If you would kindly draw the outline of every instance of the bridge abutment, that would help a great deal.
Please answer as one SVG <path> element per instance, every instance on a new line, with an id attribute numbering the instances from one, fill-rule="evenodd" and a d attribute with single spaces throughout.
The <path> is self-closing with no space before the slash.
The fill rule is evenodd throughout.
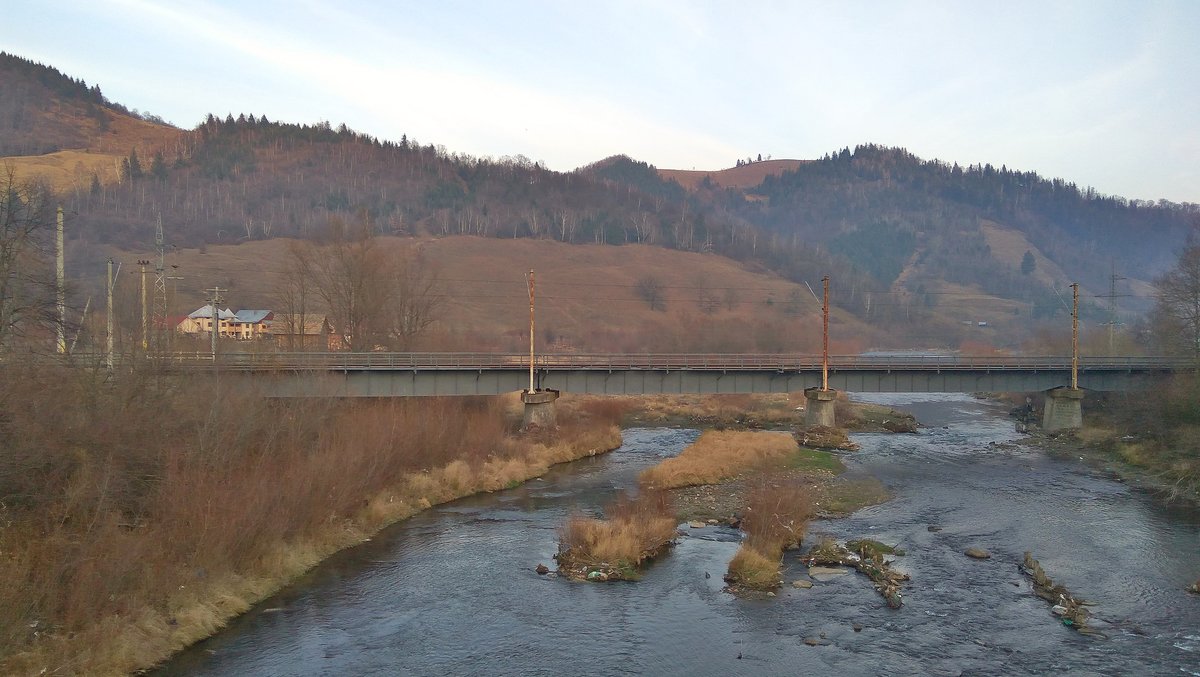
<path id="1" fill-rule="evenodd" d="M 522 429 L 526 430 L 536 428 L 556 428 L 556 420 L 555 401 L 559 396 L 559 392 L 555 390 L 539 390 L 531 392 L 523 390 L 521 397 L 524 407 Z"/>
<path id="2" fill-rule="evenodd" d="M 820 388 L 814 387 L 803 390 L 806 400 L 805 423 L 807 427 L 817 426 L 836 427 L 835 406 L 837 391 L 832 389 L 824 390 Z"/>
<path id="3" fill-rule="evenodd" d="M 1048 432 L 1082 428 L 1082 400 L 1084 396 L 1084 390 L 1079 388 L 1059 387 L 1046 391 L 1042 428 Z"/>

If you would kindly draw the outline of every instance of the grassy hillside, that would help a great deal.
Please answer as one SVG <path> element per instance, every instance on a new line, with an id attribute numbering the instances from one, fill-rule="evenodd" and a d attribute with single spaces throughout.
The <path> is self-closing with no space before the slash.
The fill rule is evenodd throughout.
<path id="1" fill-rule="evenodd" d="M 136 149 L 147 164 L 155 152 L 165 152 L 174 157 L 183 134 L 182 130 L 152 119 L 143 119 L 104 97 L 98 86 L 89 87 L 81 80 L 75 80 L 50 67 L 4 53 L 0 55 L 0 161 L 15 168 L 20 177 L 46 179 L 57 191 L 89 191 L 94 177 L 102 183 L 115 183 L 121 179 L 120 162 Z"/>
<path id="2" fill-rule="evenodd" d="M 794 170 L 802 164 L 804 160 L 793 160 L 784 159 L 754 162 L 716 171 L 696 170 L 659 169 L 659 173 L 667 180 L 672 180 L 689 189 L 697 189 L 706 178 L 716 186 L 745 190 L 753 188 L 762 183 L 767 176 L 777 175 L 785 171 Z"/>
<path id="3" fill-rule="evenodd" d="M 805 287 L 766 271 L 754 271 L 728 258 L 643 245 L 621 246 L 571 245 L 553 241 L 456 236 L 444 238 L 382 237 L 379 244 L 392 252 L 416 248 L 438 273 L 439 320 L 419 347 L 432 350 L 524 350 L 528 340 L 528 301 L 525 272 L 536 270 L 539 344 L 560 351 L 682 352 L 820 352 L 820 306 Z M 167 257 L 173 273 L 183 277 L 171 314 L 187 313 L 204 304 L 204 288 L 218 285 L 231 290 L 224 295 L 232 308 L 271 308 L 278 305 L 277 285 L 288 266 L 287 239 L 279 239 L 178 250 Z M 841 310 L 835 310 L 831 322 L 834 352 L 858 352 L 883 340 L 880 332 Z M 653 309 L 637 290 L 645 278 L 653 278 L 661 288 L 661 310 Z M 130 275 L 118 281 L 135 304 L 136 279 Z M 145 253 L 119 252 L 120 259 L 134 261 Z"/>

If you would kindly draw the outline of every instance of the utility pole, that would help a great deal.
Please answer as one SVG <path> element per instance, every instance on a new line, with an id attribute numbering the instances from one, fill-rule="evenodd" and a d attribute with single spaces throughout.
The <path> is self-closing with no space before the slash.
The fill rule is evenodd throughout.
<path id="1" fill-rule="evenodd" d="M 56 296 L 57 324 L 57 352 L 64 355 L 67 351 L 66 338 L 65 264 L 64 219 L 63 209 L 60 205 L 57 209 L 56 247 L 56 279 L 57 283 Z"/>
<path id="2" fill-rule="evenodd" d="M 220 321 L 218 306 L 223 300 L 220 296 L 220 292 L 227 290 L 215 286 L 206 290 L 211 293 L 209 300 L 211 310 L 212 326 L 211 336 L 212 356 L 214 367 L 216 367 L 219 329 Z"/>
<path id="3" fill-rule="evenodd" d="M 168 307 L 176 302 L 177 294 L 178 281 L 186 278 L 176 275 L 167 275 L 164 279 L 172 281 L 172 289 L 166 305 Z M 167 333 L 169 346 L 167 348 L 173 352 L 173 347 L 175 332 L 175 326 L 166 327 L 166 315 L 164 312 L 164 329 Z M 178 265 L 174 265 L 170 266 L 177 271 Z"/>
<path id="4" fill-rule="evenodd" d="M 535 298 L 535 289 L 534 270 L 531 269 L 527 276 L 530 307 L 530 341 L 529 364 L 529 384 L 528 393 L 535 393 L 534 367 L 535 357 L 535 308 L 534 304 Z"/>
<path id="5" fill-rule="evenodd" d="M 1115 327 L 1119 324 L 1117 321 L 1117 312 L 1116 299 L 1129 296 L 1129 294 L 1116 294 L 1116 284 L 1118 281 L 1128 279 L 1123 276 L 1117 275 L 1115 265 L 1115 259 L 1111 261 L 1112 269 L 1110 276 L 1110 287 L 1109 294 L 1098 297 L 1109 299 L 1110 311 L 1110 316 L 1108 324 L 1109 328 L 1108 332 L 1109 336 L 1109 356 L 1113 355 L 1115 351 Z"/>
<path id="6" fill-rule="evenodd" d="M 1073 290 L 1072 325 L 1072 356 L 1071 379 L 1071 390 L 1078 390 L 1078 363 L 1079 355 L 1078 332 L 1079 283 L 1073 283 L 1070 285 Z"/>
<path id="7" fill-rule="evenodd" d="M 106 348 L 106 364 L 108 369 L 112 371 L 114 367 L 114 292 L 113 260 L 110 257 L 107 263 L 107 312 L 106 323 L 107 327 Z"/>
<path id="8" fill-rule="evenodd" d="M 163 349 L 162 342 L 162 332 L 166 330 L 167 300 L 166 288 L 164 240 L 161 213 L 157 220 L 155 243 L 157 251 L 157 259 L 155 263 L 154 295 L 153 304 L 153 325 L 156 338 L 156 348 L 159 352 Z"/>
<path id="9" fill-rule="evenodd" d="M 141 311 L 142 347 L 143 351 L 148 351 L 149 345 L 149 320 L 148 293 L 146 281 L 146 267 L 150 262 L 144 259 L 139 259 L 137 263 L 140 269 L 139 274 L 140 281 Z"/>
<path id="10" fill-rule="evenodd" d="M 822 391 L 828 391 L 828 366 L 829 344 L 829 293 L 830 279 L 827 275 L 822 278 L 824 299 L 822 304 L 823 318 L 823 349 L 822 372 Z"/>

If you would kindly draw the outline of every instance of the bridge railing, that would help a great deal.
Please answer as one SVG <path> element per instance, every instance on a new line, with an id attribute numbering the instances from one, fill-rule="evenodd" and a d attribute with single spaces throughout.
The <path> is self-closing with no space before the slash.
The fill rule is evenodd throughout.
<path id="1" fill-rule="evenodd" d="M 253 371 L 287 370 L 292 371 L 430 370 L 518 370 L 528 368 L 528 354 L 477 352 L 314 352 L 310 353 L 224 353 L 217 356 L 216 365 L 223 369 Z M 534 366 L 540 370 L 738 370 L 811 371 L 821 369 L 821 356 L 794 354 L 643 353 L 637 354 L 574 353 L 537 355 Z M 831 370 L 869 371 L 873 370 L 960 371 L 1023 370 L 1061 370 L 1070 368 L 1070 358 L 1059 356 L 998 356 L 914 355 L 892 356 L 862 355 L 836 355 L 829 358 Z M 1119 357 L 1085 357 L 1080 359 L 1080 370 L 1173 370 L 1193 367 L 1195 362 L 1186 358 L 1123 356 Z M 214 361 L 210 353 L 175 353 L 170 362 L 185 368 L 212 368 Z"/>

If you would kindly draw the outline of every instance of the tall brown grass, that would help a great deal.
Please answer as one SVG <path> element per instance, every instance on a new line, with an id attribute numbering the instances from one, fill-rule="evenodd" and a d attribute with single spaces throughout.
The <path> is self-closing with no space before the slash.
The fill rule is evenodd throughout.
<path id="1" fill-rule="evenodd" d="M 806 531 L 808 521 L 813 513 L 813 500 L 807 488 L 797 483 L 775 484 L 765 481 L 750 491 L 742 523 L 745 539 L 729 565 L 726 580 L 732 584 L 755 589 L 773 588 L 779 584 L 782 551 L 790 547 L 798 546 Z"/>
<path id="2" fill-rule="evenodd" d="M 796 408 L 803 400 L 802 395 L 796 398 L 779 393 L 773 394 L 720 394 L 698 395 L 651 395 L 629 398 L 633 414 L 642 420 L 659 421 L 683 419 L 711 424 L 740 425 L 782 425 L 798 423 L 803 419 L 803 413 Z"/>
<path id="3" fill-rule="evenodd" d="M 111 379 L 85 369 L 0 365 L 0 564 L 0 673 L 120 673 L 146 667 L 215 629 L 333 551 L 362 540 L 382 526 L 431 505 L 479 491 L 499 489 L 540 474 L 552 464 L 617 447 L 620 431 L 605 411 L 577 410 L 563 417 L 561 433 L 532 440 L 515 436 L 496 398 L 428 398 L 384 401 L 266 400 L 245 384 L 202 377 L 172 379 L 133 372 Z"/>
<path id="4" fill-rule="evenodd" d="M 798 451 L 798 444 L 789 434 L 757 431 L 726 431 L 710 430 L 704 432 L 696 441 L 677 456 L 666 460 L 642 472 L 638 477 L 642 485 L 663 489 L 715 483 L 734 476 L 744 471 L 782 463 Z"/>
<path id="5" fill-rule="evenodd" d="M 638 567 L 647 559 L 656 555 L 675 538 L 677 524 L 672 506 L 666 493 L 657 491 L 644 491 L 634 497 L 624 494 L 605 509 L 606 519 L 594 519 L 577 515 L 570 517 L 560 529 L 560 543 L 558 559 L 560 567 L 569 571 L 577 567 L 585 574 L 588 566 L 606 564 L 614 570 L 630 572 Z"/>

